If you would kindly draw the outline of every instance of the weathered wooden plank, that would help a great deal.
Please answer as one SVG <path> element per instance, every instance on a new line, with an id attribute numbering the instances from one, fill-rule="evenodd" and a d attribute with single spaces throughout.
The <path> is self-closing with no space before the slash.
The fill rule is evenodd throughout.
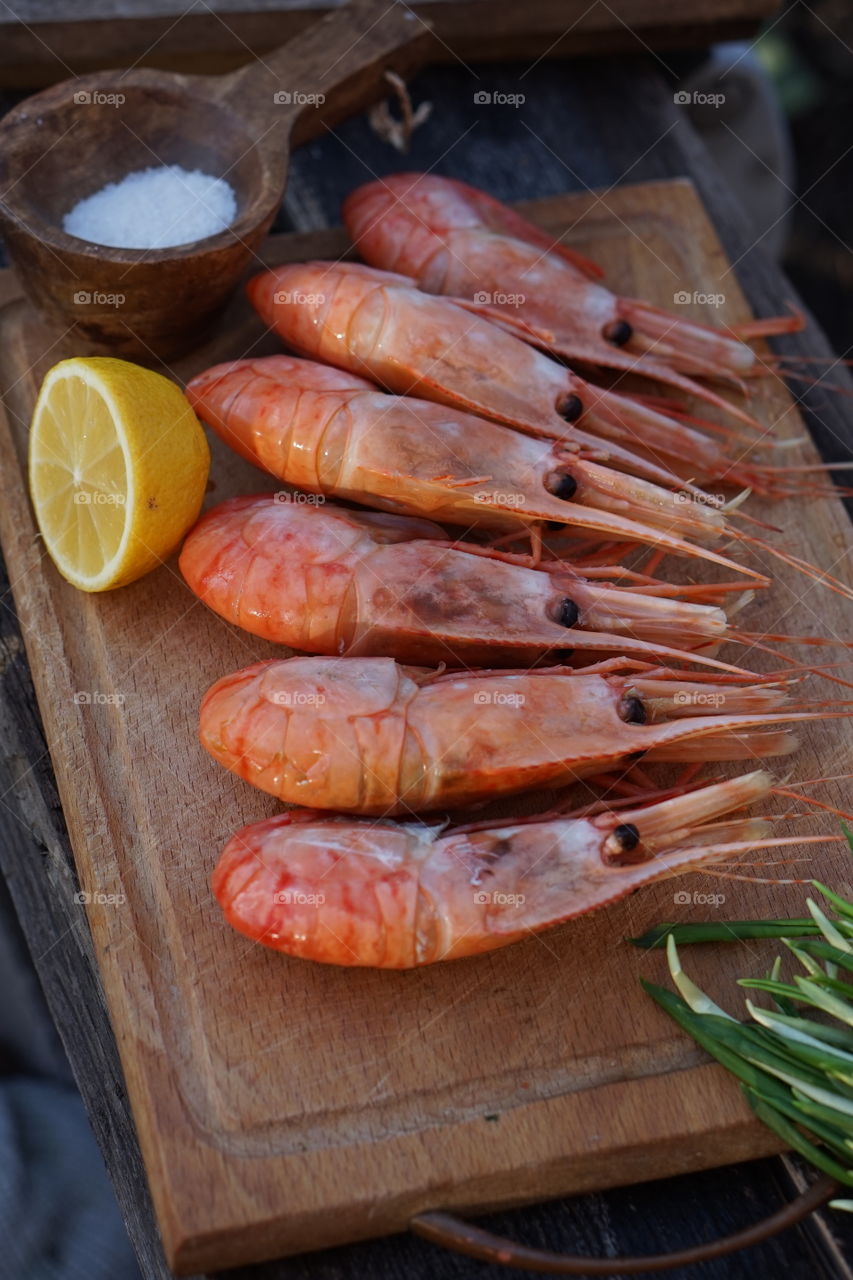
<path id="1" fill-rule="evenodd" d="M 226 0 L 185 6 L 174 0 L 141 3 L 137 0 L 21 0 L 0 10 L 0 87 L 31 87 L 100 68 L 141 64 L 186 71 L 225 71 L 277 46 L 336 4 L 327 0 Z M 686 9 L 678 0 L 615 0 L 608 4 L 589 4 L 584 0 L 532 0 L 524 5 L 496 3 L 492 0 L 421 0 L 414 10 L 436 24 L 438 59 L 479 62 L 492 59 L 549 57 L 652 48 L 707 47 L 711 42 L 745 36 L 779 5 L 777 0 L 723 0 Z"/>

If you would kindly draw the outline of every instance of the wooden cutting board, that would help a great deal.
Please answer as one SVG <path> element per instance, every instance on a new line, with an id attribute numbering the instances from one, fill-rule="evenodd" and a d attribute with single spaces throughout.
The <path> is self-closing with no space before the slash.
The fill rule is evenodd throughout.
<path id="1" fill-rule="evenodd" d="M 7 414 L 0 430 L 0 531 L 67 819 L 126 1080 L 168 1257 L 176 1271 L 213 1269 L 402 1229 L 413 1214 L 428 1207 L 478 1209 L 666 1175 L 773 1152 L 779 1145 L 751 1116 L 731 1078 L 706 1060 L 641 991 L 638 977 L 665 978 L 662 954 L 641 954 L 622 940 L 659 920 L 802 913 L 802 888 L 748 884 L 700 875 L 655 886 L 616 906 L 500 952 L 410 973 L 350 971 L 311 965 L 255 947 L 225 926 L 207 884 L 219 850 L 236 827 L 274 812 L 277 804 L 216 766 L 195 742 L 197 705 L 208 684 L 232 669 L 273 654 L 274 647 L 229 627 L 194 601 L 172 562 L 145 579 L 113 594 L 89 598 L 62 582 L 43 553 L 29 507 L 23 465 L 27 424 L 41 376 L 66 351 L 18 297 L 0 309 L 0 366 Z M 668 182 L 548 199 L 528 207 L 539 222 L 604 263 L 611 286 L 670 306 L 676 292 L 726 295 L 720 308 L 691 302 L 684 314 L 737 321 L 750 314 L 690 183 Z M 784 570 L 775 587 L 752 605 L 744 623 L 752 628 L 850 636 L 850 609 L 835 594 Z M 769 509 L 798 553 L 837 573 L 851 534 L 841 504 L 824 500 Z M 172 371 L 182 380 L 216 360 L 276 350 L 240 298 L 210 346 Z M 803 746 L 791 767 L 799 779 L 844 773 L 851 757 L 846 723 L 834 721 L 802 730 Z M 718 997 L 732 997 L 732 976 L 773 951 L 717 947 L 690 952 L 691 971 Z M 279 487 L 215 443 L 210 502 L 241 492 Z M 343 235 L 332 231 L 269 240 L 269 263 L 342 252 Z M 788 434 L 802 429 L 784 390 L 772 386 L 755 393 L 754 410 Z M 834 845 L 814 856 L 809 872 L 844 886 L 850 856 Z M 844 806 L 844 783 L 823 785 L 820 796 Z M 702 896 L 723 894 L 726 903 L 709 907 Z"/>

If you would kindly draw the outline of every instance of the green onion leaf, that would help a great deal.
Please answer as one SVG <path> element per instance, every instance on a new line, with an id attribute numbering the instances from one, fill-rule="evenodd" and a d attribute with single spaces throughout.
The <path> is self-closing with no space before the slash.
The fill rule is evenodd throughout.
<path id="1" fill-rule="evenodd" d="M 687 1004 L 695 1012 L 701 1014 L 709 1014 L 725 1018 L 731 1018 L 718 1006 L 687 977 L 682 970 L 676 944 L 671 934 L 667 940 L 667 956 L 669 969 L 677 988 Z"/>
<path id="2" fill-rule="evenodd" d="M 821 939 L 815 938 L 813 939 L 802 939 L 797 944 L 799 950 L 813 957 L 831 962 L 848 971 L 853 971 L 853 957 L 827 943 Z M 790 941 L 786 945 L 791 946 Z"/>
<path id="3" fill-rule="evenodd" d="M 799 1027 L 792 1025 L 796 1020 L 787 1019 L 769 1010 L 763 1009 L 747 999 L 747 1008 L 754 1019 L 763 1026 L 775 1032 L 784 1040 L 793 1041 L 795 1045 L 813 1051 L 821 1061 L 815 1065 L 827 1064 L 825 1070 L 835 1066 L 843 1070 L 853 1068 L 853 1054 L 838 1048 L 832 1050 L 801 1028 L 805 1026 L 812 1027 L 816 1024 L 801 1018 Z"/>
<path id="4" fill-rule="evenodd" d="M 840 931 L 833 924 L 813 899 L 809 898 L 806 903 L 809 910 L 827 941 L 839 950 L 853 955 L 853 948 Z"/>
<path id="5" fill-rule="evenodd" d="M 811 881 L 812 886 L 818 890 L 831 903 L 839 915 L 845 920 L 853 924 L 853 905 L 819 881 Z M 841 824 L 853 852 L 853 832 L 843 823 Z"/>
<path id="6" fill-rule="evenodd" d="M 840 1165 L 822 1149 L 811 1142 L 773 1106 L 752 1090 L 748 1089 L 745 1092 L 749 1103 L 758 1117 L 792 1148 L 796 1150 L 817 1167 L 844 1184 L 853 1186 L 853 1170 Z"/>
<path id="7" fill-rule="evenodd" d="M 650 949 L 664 948 L 668 936 L 672 935 L 678 944 L 687 944 L 709 942 L 731 942 L 755 938 L 820 936 L 820 931 L 812 919 L 793 920 L 745 921 L 678 923 L 666 923 L 653 927 L 639 937 L 628 939 L 634 946 Z"/>
<path id="8" fill-rule="evenodd" d="M 669 969 L 678 994 L 642 980 L 643 988 L 694 1040 L 741 1081 L 746 1098 L 756 1115 L 790 1147 L 841 1183 L 853 1187 L 853 984 L 838 975 L 853 973 L 853 903 L 816 880 L 812 885 L 823 897 L 827 910 L 808 898 L 809 919 L 663 924 L 632 940 L 637 947 L 654 948 L 666 946 Z M 740 978 L 739 987 L 768 993 L 773 1006 L 764 1007 L 746 998 L 747 1020 L 741 1022 L 721 1008 L 684 973 L 678 949 L 680 943 L 780 938 L 803 970 L 786 981 L 780 956 L 776 956 L 766 976 Z M 853 1198 L 832 1201 L 832 1206 L 853 1213 Z M 853 854 L 853 830 L 843 828 Z M 817 1011 L 817 1017 L 802 1012 L 803 1007 Z"/>

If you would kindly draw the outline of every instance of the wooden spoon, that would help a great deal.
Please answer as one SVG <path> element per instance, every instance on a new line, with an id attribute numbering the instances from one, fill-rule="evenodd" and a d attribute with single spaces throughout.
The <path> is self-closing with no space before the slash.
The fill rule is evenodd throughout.
<path id="1" fill-rule="evenodd" d="M 273 53 L 226 76 L 189 76 L 148 69 L 104 71 L 65 81 L 25 100 L 0 122 L 0 220 L 12 260 L 28 295 L 63 338 L 71 337 L 75 350 L 99 351 L 153 362 L 171 360 L 202 343 L 238 283 L 279 208 L 286 181 L 290 148 L 382 96 L 387 68 L 403 74 L 425 59 L 432 40 L 428 25 L 396 0 L 360 0 L 332 12 Z M 239 212 L 227 231 L 200 241 L 166 249 L 133 250 L 105 247 L 68 235 L 62 228 L 63 216 L 82 198 L 136 170 L 171 164 L 225 178 L 234 189 Z"/>

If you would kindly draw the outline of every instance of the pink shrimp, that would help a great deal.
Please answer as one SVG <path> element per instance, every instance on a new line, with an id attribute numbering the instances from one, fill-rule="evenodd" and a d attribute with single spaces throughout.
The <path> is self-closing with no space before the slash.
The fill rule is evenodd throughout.
<path id="1" fill-rule="evenodd" d="M 562 444 L 532 439 L 491 421 L 426 401 L 380 394 L 367 380 L 306 360 L 275 356 L 217 366 L 193 378 L 186 391 L 195 411 L 240 455 L 300 489 L 457 524 L 519 530 L 551 521 L 591 531 L 605 539 L 641 541 L 675 554 L 700 557 L 749 576 L 758 585 L 767 585 L 768 578 L 688 539 L 690 535 L 703 540 L 737 536 L 720 508 L 696 500 L 689 486 L 674 494 L 566 451 Z"/>
<path id="2" fill-rule="evenodd" d="M 218 681 L 205 695 L 200 710 L 200 740 L 214 759 L 248 782 L 288 803 L 365 814 L 396 814 L 459 806 L 521 791 L 563 784 L 627 762 L 637 752 L 649 760 L 726 760 L 786 754 L 797 744 L 791 734 L 778 728 L 781 722 L 825 717 L 826 710 L 788 707 L 784 685 L 756 677 L 663 670 L 627 659 L 612 659 L 579 672 L 567 667 L 523 673 L 483 672 L 445 674 L 399 665 L 389 658 L 296 658 L 257 663 Z"/>
<path id="3" fill-rule="evenodd" d="M 426 292 L 458 297 L 484 305 L 497 319 L 506 319 L 507 309 L 491 299 L 510 296 L 514 315 L 543 346 L 566 358 L 652 377 L 704 398 L 752 423 L 747 415 L 687 374 L 736 379 L 764 370 L 751 348 L 739 339 L 737 328 L 725 331 L 694 323 L 641 301 L 617 296 L 598 281 L 591 280 L 585 263 L 511 209 L 464 183 L 433 174 L 401 173 L 371 182 L 353 191 L 344 202 L 343 217 L 348 231 L 363 257 L 372 266 L 414 277 Z M 750 323 L 743 331 L 750 338 L 793 332 L 804 327 L 800 316 L 792 315 Z"/>
<path id="4" fill-rule="evenodd" d="M 621 810 L 521 823 L 505 819 L 478 830 L 449 830 L 412 823 L 354 821 L 306 811 L 287 812 L 243 828 L 225 845 L 211 884 L 228 923 L 244 935 L 275 950 L 326 964 L 402 969 L 491 951 L 619 900 L 642 885 L 688 872 L 769 844 L 772 828 L 768 820 L 743 818 L 718 823 L 712 820 L 763 799 L 772 789 L 772 778 L 761 770 L 667 799 L 666 792 Z"/>
<path id="5" fill-rule="evenodd" d="M 566 661 L 570 652 L 605 651 L 697 661 L 722 668 L 724 664 L 682 651 L 728 638 L 727 619 L 722 609 L 587 580 L 566 564 L 554 575 L 499 557 L 471 544 L 449 545 L 442 527 L 425 520 L 299 501 L 305 495 L 282 493 L 230 499 L 205 514 L 186 539 L 180 558 L 181 572 L 196 595 L 222 617 L 266 639 L 315 654 L 384 655 L 419 663 L 530 665 L 550 653 L 552 661 Z"/>
<path id="6" fill-rule="evenodd" d="M 688 484 L 675 494 L 597 464 L 559 442 L 531 438 L 487 419 L 408 396 L 387 396 L 362 377 L 311 361 L 282 355 L 218 365 L 192 378 L 186 393 L 196 412 L 241 456 L 299 489 L 450 523 L 499 530 L 528 530 L 538 546 L 540 524 L 548 521 L 592 532 L 603 540 L 644 542 L 664 552 L 703 558 L 752 579 L 752 586 L 768 586 L 769 578 L 693 540 L 712 542 L 722 537 L 753 544 L 851 598 L 850 589 L 814 567 L 732 527 L 727 511 L 700 500 L 705 496 Z"/>
<path id="7" fill-rule="evenodd" d="M 650 404 L 595 386 L 489 319 L 465 309 L 458 301 L 419 292 L 411 279 L 351 262 L 289 264 L 251 279 L 247 289 L 258 314 L 295 351 L 376 381 L 399 394 L 420 396 L 486 417 L 536 436 L 549 437 L 659 485 L 683 490 L 686 477 L 703 483 L 709 478 L 782 496 L 790 468 L 766 468 L 739 458 L 727 458 L 715 440 Z"/>

